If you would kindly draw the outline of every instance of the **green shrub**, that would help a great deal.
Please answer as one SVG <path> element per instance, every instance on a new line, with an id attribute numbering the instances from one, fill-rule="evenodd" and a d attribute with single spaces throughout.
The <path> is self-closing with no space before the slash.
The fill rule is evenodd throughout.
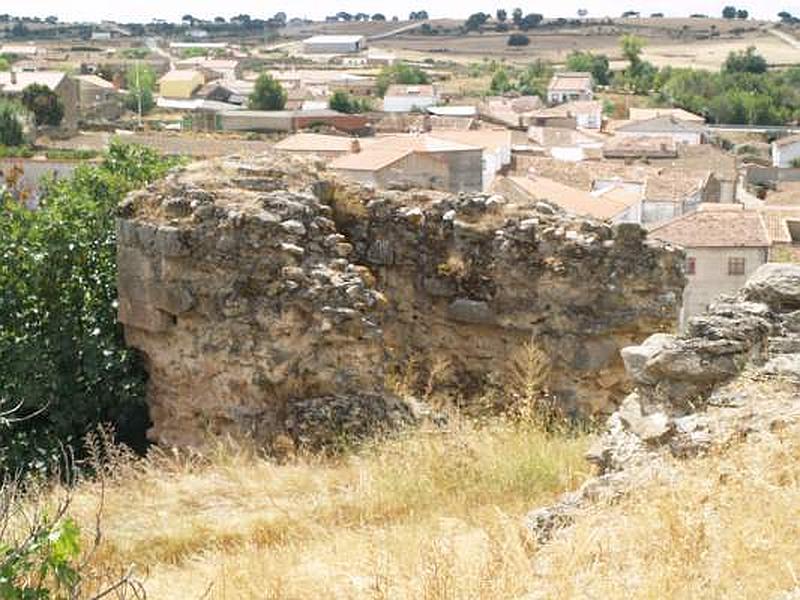
<path id="1" fill-rule="evenodd" d="M 74 446 L 99 423 L 113 423 L 123 441 L 143 444 L 147 419 L 143 404 L 145 372 L 137 355 L 126 348 L 117 318 L 115 207 L 127 192 L 162 176 L 173 163 L 142 147 L 114 144 L 100 166 L 80 166 L 72 177 L 50 183 L 44 191 L 39 211 L 28 211 L 7 197 L 0 205 L 0 405 L 18 406 L 22 419 L 12 424 L 0 447 L 0 473 L 10 469 L 47 467 L 60 453 L 61 444 Z"/>
<path id="2" fill-rule="evenodd" d="M 24 109 L 19 105 L 11 101 L 0 98 L 0 145 L 5 146 L 21 146 L 24 142 Z"/>

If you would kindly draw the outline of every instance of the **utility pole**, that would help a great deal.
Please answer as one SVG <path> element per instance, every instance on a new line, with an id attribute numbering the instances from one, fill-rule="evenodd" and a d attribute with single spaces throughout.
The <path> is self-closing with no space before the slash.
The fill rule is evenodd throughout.
<path id="1" fill-rule="evenodd" d="M 138 112 L 138 122 L 140 130 L 144 129 L 143 128 L 142 115 L 142 91 L 140 81 L 140 62 L 137 58 L 136 65 L 136 80 Z"/>

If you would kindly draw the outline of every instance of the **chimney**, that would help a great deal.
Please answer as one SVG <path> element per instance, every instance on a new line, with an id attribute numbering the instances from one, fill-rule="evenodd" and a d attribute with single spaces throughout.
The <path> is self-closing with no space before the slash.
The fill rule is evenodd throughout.
<path id="1" fill-rule="evenodd" d="M 361 152 L 361 148 L 360 143 L 358 139 L 354 138 L 351 142 L 351 148 L 350 146 L 351 153 L 352 153 L 356 154 Z"/>

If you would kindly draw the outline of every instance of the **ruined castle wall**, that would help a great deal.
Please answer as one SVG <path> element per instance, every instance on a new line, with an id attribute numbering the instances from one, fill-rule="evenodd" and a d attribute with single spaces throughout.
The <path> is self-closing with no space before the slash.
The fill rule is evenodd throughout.
<path id="1" fill-rule="evenodd" d="M 475 394 L 507 370 L 513 353 L 530 341 L 543 350 L 552 364 L 551 386 L 566 409 L 587 412 L 610 410 L 629 388 L 618 349 L 674 327 L 683 284 L 681 253 L 670 248 L 648 244 L 638 226 L 618 226 L 567 217 L 548 205 L 520 205 L 497 196 L 410 192 L 381 192 L 335 182 L 312 161 L 266 156 L 257 160 L 228 159 L 195 165 L 169 176 L 167 180 L 131 196 L 120 210 L 118 226 L 120 316 L 129 343 L 144 353 L 150 375 L 149 400 L 155 441 L 182 446 L 201 444 L 207 434 L 251 435 L 264 440 L 283 428 L 295 402 L 303 400 L 353 395 L 382 394 L 386 372 L 412 359 L 424 366 L 436 360 L 448 363 L 450 383 L 466 395 Z"/>

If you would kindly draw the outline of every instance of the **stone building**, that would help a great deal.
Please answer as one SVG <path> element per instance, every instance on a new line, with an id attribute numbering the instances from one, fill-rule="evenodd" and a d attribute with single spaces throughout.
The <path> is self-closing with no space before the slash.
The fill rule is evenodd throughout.
<path id="1" fill-rule="evenodd" d="M 659 225 L 650 230 L 650 237 L 682 247 L 686 252 L 686 273 L 689 281 L 684 291 L 680 325 L 684 326 L 690 317 L 703 313 L 709 305 L 722 294 L 735 293 L 761 265 L 768 262 L 770 242 L 766 227 L 757 211 L 744 209 L 740 204 L 704 204 L 696 211 Z"/>
<path id="2" fill-rule="evenodd" d="M 124 94 L 111 83 L 96 75 L 80 75 L 76 77 L 79 93 L 79 102 L 78 109 L 81 120 L 97 121 L 95 120 L 112 121 L 120 118 L 125 111 L 124 100 Z"/>

